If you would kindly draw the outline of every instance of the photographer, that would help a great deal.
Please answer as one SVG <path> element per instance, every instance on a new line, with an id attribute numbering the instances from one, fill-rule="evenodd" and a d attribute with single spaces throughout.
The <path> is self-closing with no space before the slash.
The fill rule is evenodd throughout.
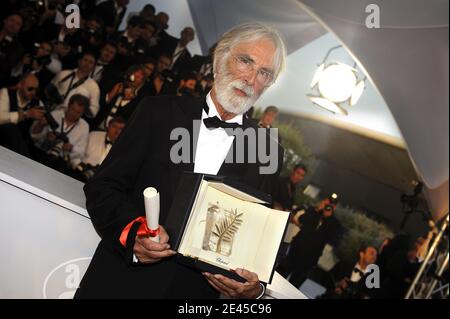
<path id="1" fill-rule="evenodd" d="M 289 176 L 284 177 L 280 177 L 277 182 L 274 186 L 272 191 L 273 207 L 275 209 L 286 211 L 290 211 L 293 207 L 294 201 L 294 196 L 296 192 L 296 188 L 299 183 L 303 180 L 307 172 L 307 168 L 302 164 L 296 164 L 293 169 Z"/>
<path id="2" fill-rule="evenodd" d="M 117 51 L 117 47 L 114 43 L 110 42 L 106 42 L 101 48 L 99 57 L 96 64 L 95 68 L 91 75 L 92 79 L 94 79 L 99 84 L 105 74 L 111 73 L 113 67 L 112 63 L 116 57 Z"/>
<path id="3" fill-rule="evenodd" d="M 129 0 L 108 0 L 99 4 L 95 9 L 95 14 L 104 18 L 105 25 L 107 35 L 111 35 L 116 31 L 120 25 L 125 14 L 126 13 Z"/>
<path id="4" fill-rule="evenodd" d="M 23 19 L 21 15 L 16 13 L 12 13 L 3 21 L 4 23 L 3 27 L 0 31 L 0 87 L 8 86 L 9 77 L 11 73 L 12 68 L 19 62 L 23 55 L 24 49 L 22 44 L 17 40 L 17 36 L 21 29 L 23 25 Z"/>
<path id="5" fill-rule="evenodd" d="M 86 112 L 86 116 L 90 118 L 95 117 L 99 109 L 100 90 L 98 85 L 90 76 L 95 69 L 96 59 L 94 54 L 86 52 L 81 57 L 78 62 L 78 68 L 73 70 L 64 70 L 57 74 L 52 81 L 52 84 L 55 85 L 64 102 L 63 103 L 63 107 L 69 104 L 68 102 L 71 96 L 75 94 L 80 94 L 87 97 L 89 100 L 89 108 Z"/>
<path id="6" fill-rule="evenodd" d="M 170 94 L 174 94 L 176 90 L 173 90 L 174 77 L 172 73 L 169 69 L 171 62 L 171 57 L 163 53 L 157 60 L 156 68 L 153 79 L 150 84 L 147 93 L 152 96 Z"/>
<path id="7" fill-rule="evenodd" d="M 93 126 L 98 128 L 104 130 L 108 127 L 108 122 L 114 117 L 119 116 L 123 118 L 126 122 L 130 117 L 141 100 L 143 98 L 142 89 L 145 82 L 145 74 L 143 68 L 139 65 L 133 65 L 125 73 L 123 80 L 115 85 L 111 91 L 106 96 L 106 102 L 97 116 L 94 121 Z"/>
<path id="8" fill-rule="evenodd" d="M 110 150 L 113 144 L 119 136 L 125 126 L 125 121 L 119 117 L 115 117 L 109 121 L 107 131 L 92 131 L 89 135 L 89 140 L 83 160 L 75 169 L 77 172 L 75 177 L 84 182 L 90 179 L 99 165 L 103 162 Z"/>
<path id="9" fill-rule="evenodd" d="M 82 48 L 82 52 L 98 52 L 103 43 L 104 38 L 103 29 L 103 20 L 99 17 L 94 15 L 90 15 L 84 22 L 81 28 L 78 33 L 79 39 L 78 41 Z"/>
<path id="10" fill-rule="evenodd" d="M 176 94 L 178 96 L 198 96 L 198 93 L 196 92 L 197 80 L 196 75 L 191 73 L 182 77 L 179 84 Z"/>
<path id="11" fill-rule="evenodd" d="M 118 42 L 127 44 L 128 47 L 130 52 L 134 55 L 134 47 L 140 37 L 141 37 L 143 19 L 138 16 L 134 16 L 128 21 L 127 26 L 125 31 L 120 33 L 115 37 Z"/>
<path id="12" fill-rule="evenodd" d="M 338 220 L 333 216 L 338 202 L 337 197 L 334 193 L 333 195 L 323 200 L 315 207 L 309 207 L 306 211 L 299 219 L 300 231 L 292 240 L 287 256 L 277 270 L 281 274 L 285 277 L 291 274 L 289 281 L 295 286 L 299 287 L 307 277 L 309 272 L 316 266 L 326 244 L 335 244 L 339 237 L 341 230 L 341 226 Z"/>
<path id="13" fill-rule="evenodd" d="M 12 150 L 25 156 L 29 156 L 29 148 L 31 141 L 29 130 L 33 120 L 41 120 L 45 114 L 41 102 L 37 99 L 36 94 L 39 86 L 39 82 L 36 76 L 32 74 L 26 74 L 19 82 L 16 89 L 10 89 L 4 88 L 0 90 L 0 145 L 4 146 Z"/>
<path id="14" fill-rule="evenodd" d="M 43 42 L 41 43 L 35 43 L 33 48 L 31 52 L 26 54 L 25 55 L 20 63 L 14 67 L 11 73 L 11 78 L 19 79 L 23 75 L 27 73 L 32 73 L 39 77 L 41 72 L 45 73 L 46 68 L 52 61 L 51 55 L 53 51 L 53 45 L 48 42 Z M 49 73 L 51 71 L 46 71 Z"/>
<path id="15" fill-rule="evenodd" d="M 56 110 L 51 112 L 51 116 L 58 125 L 58 127 L 51 128 L 46 117 L 34 122 L 31 128 L 31 135 L 37 148 L 41 150 L 40 159 L 45 164 L 50 166 L 65 173 L 68 167 L 76 167 L 81 161 L 84 155 L 88 139 L 89 129 L 88 125 L 81 117 L 85 111 L 89 106 L 89 101 L 84 95 L 75 94 L 70 99 L 67 111 L 61 110 Z"/>
<path id="16" fill-rule="evenodd" d="M 368 266 L 376 263 L 378 253 L 376 248 L 371 246 L 362 246 L 358 252 L 358 258 L 356 264 L 348 265 L 341 261 L 336 264 L 330 272 L 334 283 L 334 290 L 329 296 L 333 298 L 366 298 L 368 295 L 367 287 L 365 285 L 365 278 L 369 273 Z"/>

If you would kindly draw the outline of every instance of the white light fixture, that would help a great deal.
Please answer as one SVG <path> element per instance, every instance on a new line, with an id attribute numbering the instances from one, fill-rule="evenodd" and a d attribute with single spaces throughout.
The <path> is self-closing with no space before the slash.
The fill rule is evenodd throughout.
<path id="1" fill-rule="evenodd" d="M 365 87 L 365 76 L 363 79 L 359 79 L 359 73 L 356 69 L 356 63 L 353 67 L 341 62 L 335 62 L 327 63 L 326 61 L 332 51 L 343 47 L 340 45 L 330 49 L 322 62 L 318 67 L 311 82 L 311 88 L 317 90 L 317 95 L 308 95 L 308 98 L 315 104 L 333 113 L 348 115 L 348 111 L 341 105 L 346 102 L 351 106 L 355 105 L 357 103 L 363 92 Z"/>

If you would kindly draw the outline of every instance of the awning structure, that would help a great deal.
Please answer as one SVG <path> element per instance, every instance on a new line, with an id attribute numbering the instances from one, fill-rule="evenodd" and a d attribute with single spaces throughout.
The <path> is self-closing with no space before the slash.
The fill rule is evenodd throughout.
<path id="1" fill-rule="evenodd" d="M 187 0 L 203 52 L 226 30 L 236 24 L 248 21 L 262 21 L 272 24 L 282 32 L 286 40 L 289 53 L 295 52 L 329 32 L 333 34 L 345 46 L 349 53 L 371 80 L 373 86 L 389 109 L 386 116 L 392 115 L 405 142 L 409 155 L 418 175 L 426 187 L 426 195 L 429 206 L 435 219 L 439 219 L 448 212 L 449 147 L 449 75 L 448 70 L 449 4 L 447 0 L 378 0 L 376 3 L 380 9 L 380 29 L 370 29 L 366 27 L 365 20 L 369 14 L 365 8 L 374 1 L 364 0 L 282 0 L 278 1 L 262 0 L 230 0 L 224 1 L 202 0 Z"/>

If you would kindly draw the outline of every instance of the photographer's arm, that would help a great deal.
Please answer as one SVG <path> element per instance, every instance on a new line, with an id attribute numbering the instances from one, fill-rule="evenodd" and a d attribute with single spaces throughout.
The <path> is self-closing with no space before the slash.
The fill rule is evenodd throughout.
<path id="1" fill-rule="evenodd" d="M 116 83 L 113 88 L 106 94 L 106 99 L 105 97 L 106 103 L 110 103 L 114 97 L 115 97 L 120 93 L 122 92 L 123 88 L 123 87 L 122 83 Z"/>
<path id="2" fill-rule="evenodd" d="M 13 123 L 17 123 L 18 119 L 18 112 L 10 112 L 10 106 L 8 92 L 6 88 L 4 88 L 0 90 L 0 125 L 4 124 Z"/>

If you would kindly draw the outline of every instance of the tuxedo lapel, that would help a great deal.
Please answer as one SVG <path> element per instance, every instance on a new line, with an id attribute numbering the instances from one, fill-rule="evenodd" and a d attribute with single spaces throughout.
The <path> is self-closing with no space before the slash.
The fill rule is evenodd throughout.
<path id="1" fill-rule="evenodd" d="M 248 163 L 247 156 L 245 156 L 246 160 L 242 163 L 237 163 L 236 158 L 236 152 L 238 148 L 236 144 L 237 138 L 235 138 L 226 158 L 223 163 L 217 175 L 231 176 L 237 179 L 242 179 L 243 177 L 249 169 L 252 164 Z M 250 119 L 245 115 L 243 117 L 242 128 L 244 131 L 249 128 L 254 128 Z M 247 154 L 248 150 L 248 141 L 245 141 L 244 150 L 245 154 Z M 231 163 L 227 163 L 226 160 L 228 158 L 233 158 L 233 161 Z"/>
<path id="2" fill-rule="evenodd" d="M 183 162 L 175 164 L 169 159 L 170 163 L 169 168 L 169 176 L 172 185 L 178 185 L 178 180 L 181 172 L 194 172 L 194 162 L 195 156 L 194 143 L 197 141 L 199 132 L 199 127 L 194 127 L 194 120 L 201 120 L 202 111 L 205 103 L 206 103 L 206 99 L 188 99 L 181 99 L 176 102 L 175 109 L 180 109 L 181 116 L 174 119 L 172 126 L 172 129 L 179 128 L 184 128 L 188 131 L 190 139 L 190 159 L 188 163 Z M 169 152 L 171 147 L 178 141 L 170 141 Z"/>

